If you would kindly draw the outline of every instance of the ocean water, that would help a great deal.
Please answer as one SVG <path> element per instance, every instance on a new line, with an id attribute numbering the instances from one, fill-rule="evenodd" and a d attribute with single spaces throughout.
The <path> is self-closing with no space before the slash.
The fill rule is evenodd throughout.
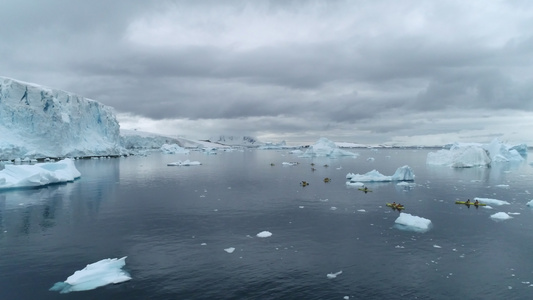
<path id="1" fill-rule="evenodd" d="M 0 299 L 376 299 L 530 299 L 533 295 L 533 211 L 525 204 L 533 198 L 533 167 L 528 163 L 495 165 L 490 168 L 455 169 L 425 165 L 428 149 L 353 149 L 360 157 L 303 159 L 284 151 L 244 150 L 207 155 L 197 152 L 186 155 L 166 155 L 157 153 L 144 157 L 75 161 L 82 177 L 74 182 L 35 189 L 0 191 Z M 107 258 L 118 258 L 127 256 L 125 269 L 131 274 L 133 280 L 88 291 L 61 294 L 47 290 L 56 282 L 61 281 L 88 264 Z M 371 183 L 367 185 L 373 192 L 366 193 L 346 186 L 346 173 L 365 173 L 374 169 L 389 176 L 402 165 L 410 165 L 416 176 L 413 187 L 402 187 L 392 183 Z M 400 214 L 384 205 L 393 201 L 405 204 L 406 213 L 432 220 L 432 228 L 424 233 L 398 229 L 394 221 Z M 511 205 L 477 208 L 453 203 L 475 197 L 490 198 L 508 201 Z M 199 160 L 202 166 L 168 167 L 167 163 L 184 159 Z M 498 212 L 511 213 L 512 219 L 496 222 L 490 216 Z M 268 230 L 273 236 L 259 239 L 256 234 Z M 284 162 L 300 162 L 294 166 L 282 166 Z M 304 180 L 311 184 L 304 188 L 299 183 Z M 231 247 L 236 248 L 232 254 L 223 250 Z"/>

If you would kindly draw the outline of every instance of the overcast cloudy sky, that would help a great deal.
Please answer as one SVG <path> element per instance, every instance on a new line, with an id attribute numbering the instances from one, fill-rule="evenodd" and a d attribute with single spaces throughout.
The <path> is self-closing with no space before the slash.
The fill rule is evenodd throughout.
<path id="1" fill-rule="evenodd" d="M 313 142 L 323 136 L 339 142 L 436 145 L 454 142 L 487 142 L 497 137 L 511 143 L 525 142 L 533 146 L 533 1 L 463 1 L 384 0 L 368 1 L 221 1 L 49 0 L 45 1 L 1 0 L 0 5 L 0 75 L 73 92 L 114 107 L 122 127 L 194 138 L 205 138 L 218 135 L 251 135 L 262 141 Z"/>

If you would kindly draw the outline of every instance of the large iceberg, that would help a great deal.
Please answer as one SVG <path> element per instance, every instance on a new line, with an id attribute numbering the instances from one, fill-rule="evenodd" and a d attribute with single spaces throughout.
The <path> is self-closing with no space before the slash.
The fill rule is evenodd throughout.
<path id="1" fill-rule="evenodd" d="M 395 173 L 391 176 L 387 176 L 382 174 L 377 170 L 373 170 L 364 174 L 360 174 L 348 173 L 345 177 L 350 180 L 345 184 L 350 185 L 358 184 L 356 183 L 361 182 L 378 182 L 401 181 L 412 181 L 416 178 L 411 168 L 407 164 L 397 169 Z"/>
<path id="2" fill-rule="evenodd" d="M 118 155 L 122 153 L 123 149 L 120 145 L 119 126 L 112 108 L 95 101 L 67 92 L 3 77 L 0 77 L 0 160 L 10 160 L 23 157 L 38 158 L 55 157 Z"/>
<path id="3" fill-rule="evenodd" d="M 0 173 L 0 189 L 18 188 L 27 187 L 34 187 L 57 183 L 60 183 L 72 181 L 81 176 L 80 172 L 76 168 L 72 159 L 67 158 L 57 162 L 40 163 L 33 165 L 5 165 L 5 167 Z"/>
<path id="4" fill-rule="evenodd" d="M 490 144 L 460 143 L 456 143 L 450 146 L 450 148 L 428 153 L 426 163 L 426 164 L 448 166 L 457 168 L 480 167 L 488 167 L 494 162 L 522 162 L 527 154 L 527 146 L 524 144 L 513 146 L 506 145 L 495 139 Z"/>
<path id="5" fill-rule="evenodd" d="M 101 260 L 97 262 L 87 265 L 84 269 L 76 271 L 63 282 L 57 282 L 50 289 L 50 291 L 58 291 L 61 293 L 67 293 L 75 291 L 81 291 L 90 290 L 110 284 L 115 284 L 131 280 L 131 276 L 121 268 L 125 266 L 125 262 L 126 256 L 119 259 L 115 258 L 111 259 L 111 258 Z"/>
<path id="6" fill-rule="evenodd" d="M 333 158 L 343 156 L 348 156 L 357 157 L 359 154 L 349 151 L 340 149 L 335 143 L 326 138 L 320 138 L 316 143 L 308 148 L 300 157 L 331 157 Z"/>

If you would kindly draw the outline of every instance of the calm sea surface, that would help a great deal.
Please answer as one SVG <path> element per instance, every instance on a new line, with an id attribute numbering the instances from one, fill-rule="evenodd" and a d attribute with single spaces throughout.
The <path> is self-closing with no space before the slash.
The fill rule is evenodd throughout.
<path id="1" fill-rule="evenodd" d="M 533 168 L 529 163 L 496 165 L 491 168 L 455 169 L 425 165 L 428 150 L 384 150 L 356 149 L 359 158 L 303 159 L 284 151 L 245 150 L 207 155 L 197 152 L 186 155 L 166 155 L 158 153 L 145 157 L 75 161 L 82 177 L 75 182 L 41 188 L 0 192 L 0 299 L 346 299 L 500 299 L 533 299 L 533 211 L 525 204 L 533 198 Z M 119 258 L 127 255 L 125 268 L 134 279 L 121 284 L 104 286 L 94 290 L 64 294 L 47 291 L 55 282 L 63 281 L 75 271 L 104 258 Z M 404 188 L 392 183 L 367 184 L 374 191 L 366 194 L 345 184 L 347 173 L 365 173 L 374 169 L 389 176 L 402 165 L 410 165 L 416 176 L 414 187 Z M 393 224 L 399 213 L 384 206 L 393 201 L 405 204 L 407 213 L 429 219 L 434 226 L 424 234 L 397 229 Z M 491 209 L 455 205 L 454 201 L 475 197 L 490 198 L 508 201 L 511 205 L 495 206 Z M 166 163 L 186 159 L 201 161 L 203 166 L 169 167 Z M 498 212 L 512 213 L 512 219 L 497 222 L 489 217 Z M 272 237 L 258 238 L 257 232 L 271 231 Z M 284 162 L 300 162 L 294 166 L 282 166 Z M 223 250 L 231 246 L 236 249 L 232 254 Z M 302 180 L 308 181 L 310 186 L 299 186 Z M 328 184 L 322 180 L 326 177 L 333 179 Z M 316 172 L 311 170 L 311 163 L 315 163 Z M 339 273 L 335 279 L 326 276 Z"/>

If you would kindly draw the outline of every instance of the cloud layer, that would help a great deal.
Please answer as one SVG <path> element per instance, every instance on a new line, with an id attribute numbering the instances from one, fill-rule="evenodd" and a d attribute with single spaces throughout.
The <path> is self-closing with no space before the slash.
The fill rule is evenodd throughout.
<path id="1" fill-rule="evenodd" d="M 115 107 L 123 127 L 200 138 L 221 134 L 252 135 L 260 139 L 311 142 L 323 136 L 338 140 L 364 143 L 439 144 L 457 141 L 485 142 L 495 137 L 516 142 L 533 142 L 533 135 L 528 128 L 533 120 L 533 33 L 533 5 L 528 1 L 275 1 L 47 1 L 9 0 L 0 11 L 0 68 L 2 75 L 71 91 Z"/>

